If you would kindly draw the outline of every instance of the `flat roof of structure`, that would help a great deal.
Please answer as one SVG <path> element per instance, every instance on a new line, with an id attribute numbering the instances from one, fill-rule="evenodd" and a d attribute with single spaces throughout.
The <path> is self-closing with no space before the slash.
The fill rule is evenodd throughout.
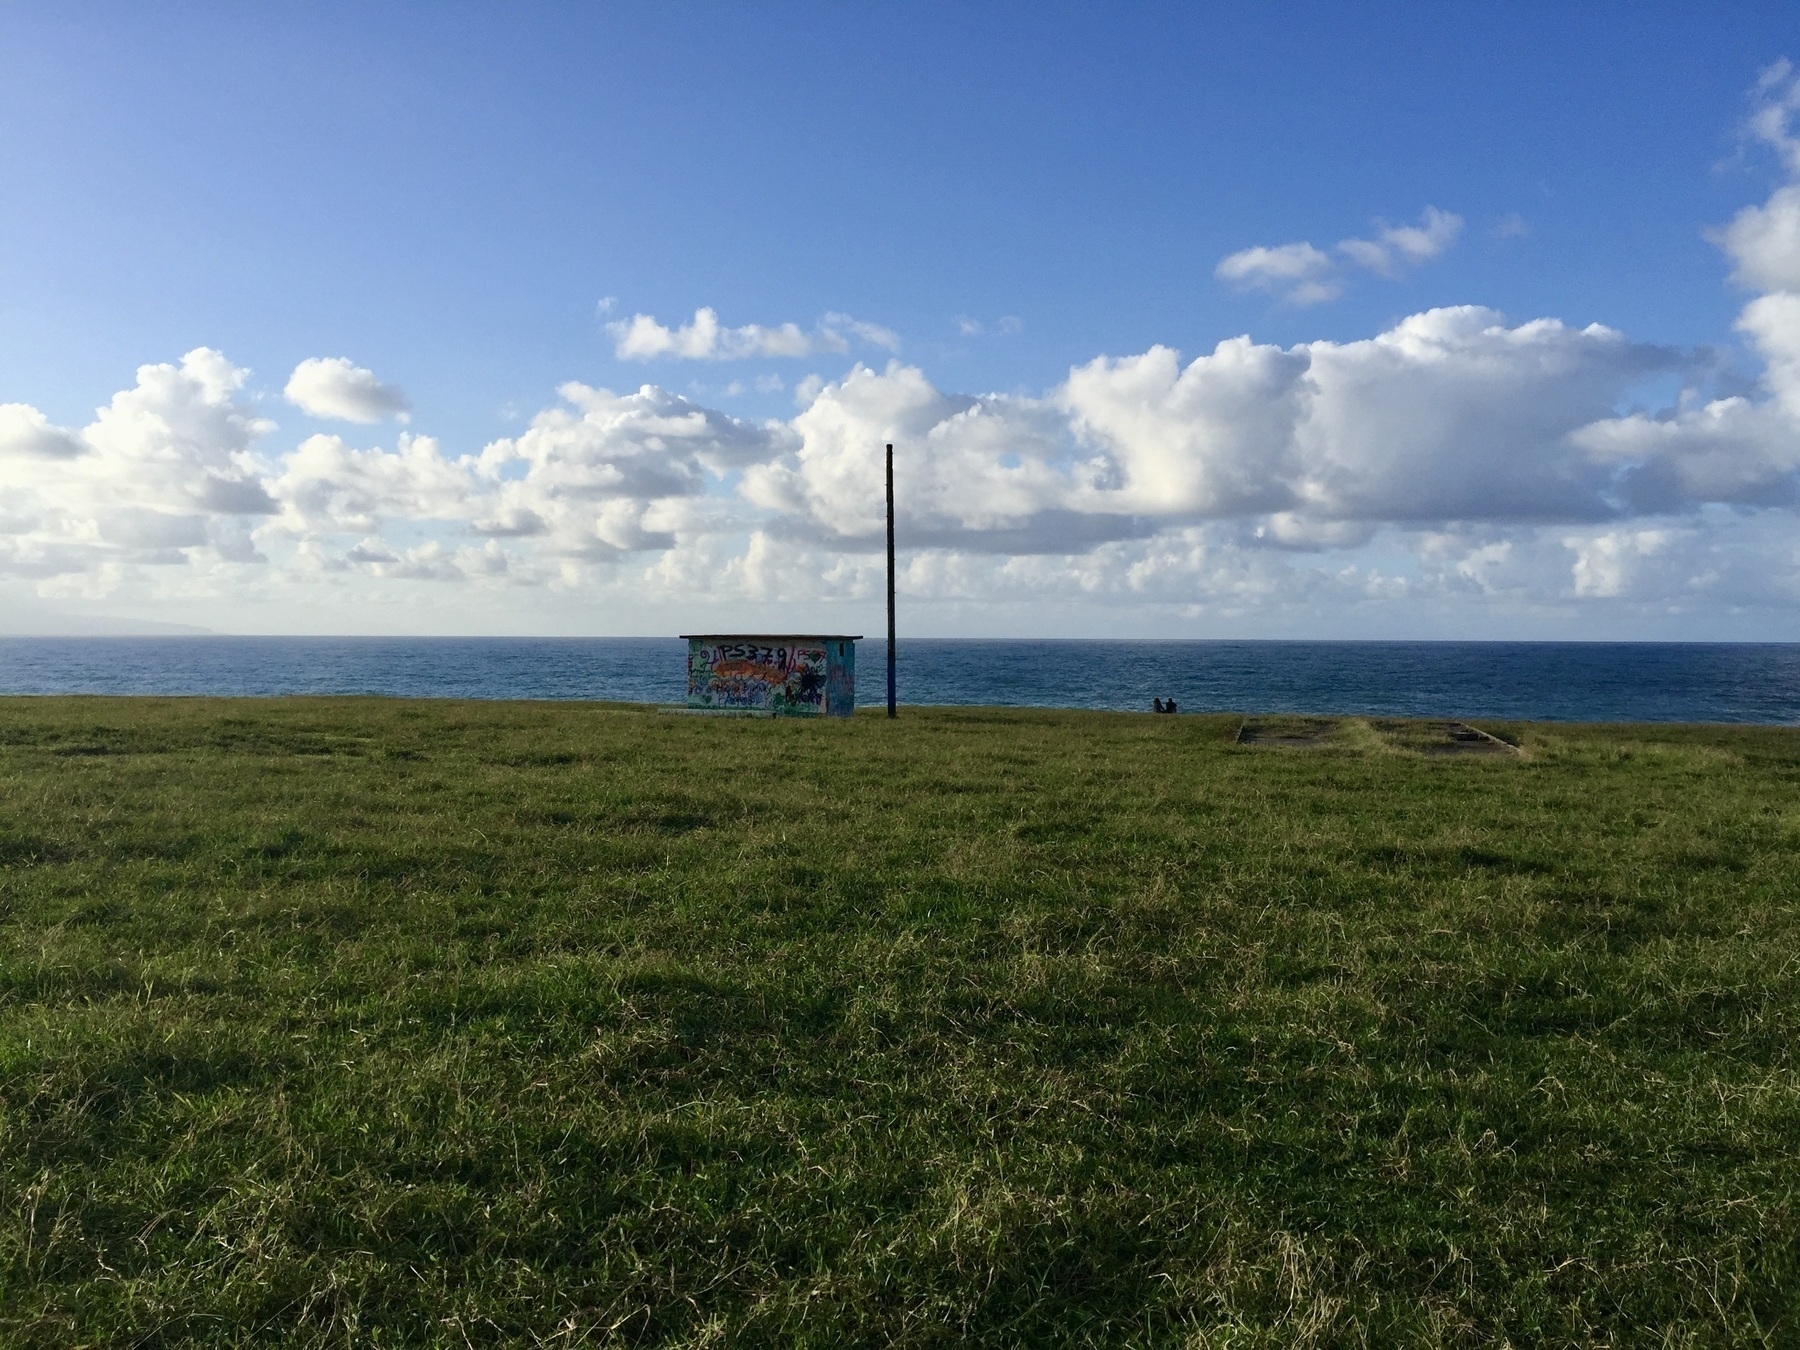
<path id="1" fill-rule="evenodd" d="M 677 635 L 683 640 L 710 639 L 725 639 L 739 641 L 769 642 L 816 641 L 853 641 L 862 640 L 863 635 L 802 633 L 768 634 L 713 633 Z"/>

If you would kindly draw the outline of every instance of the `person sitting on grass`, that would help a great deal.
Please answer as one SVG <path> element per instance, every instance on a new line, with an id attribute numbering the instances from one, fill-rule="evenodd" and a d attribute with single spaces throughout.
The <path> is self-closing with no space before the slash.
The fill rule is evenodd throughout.
<path id="1" fill-rule="evenodd" d="M 1159 715 L 1164 712 L 1164 706 L 1161 698 L 1153 698 L 1153 711 Z"/>

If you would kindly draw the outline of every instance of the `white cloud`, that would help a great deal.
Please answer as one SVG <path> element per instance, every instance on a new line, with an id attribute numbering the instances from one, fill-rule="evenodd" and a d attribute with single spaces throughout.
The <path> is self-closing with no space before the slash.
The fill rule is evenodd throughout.
<path id="1" fill-rule="evenodd" d="M 757 357 L 786 357 L 807 355 L 814 350 L 812 339 L 795 324 L 789 323 L 773 328 L 752 324 L 737 328 L 721 328 L 716 312 L 709 307 L 698 309 L 690 323 L 674 330 L 657 322 L 653 316 L 640 313 L 630 319 L 608 323 L 608 330 L 615 339 L 615 353 L 620 359 L 647 360 L 664 356 L 700 360 L 730 360 Z"/>
<path id="2" fill-rule="evenodd" d="M 51 459 L 67 459 L 83 453 L 86 447 L 77 434 L 51 424 L 41 412 L 26 404 L 0 404 L 0 456 L 17 456 Z"/>
<path id="3" fill-rule="evenodd" d="M 296 537 L 376 532 L 386 520 L 427 521 L 464 520 L 475 514 L 484 485 L 477 477 L 472 459 L 446 460 L 434 438 L 401 434 L 394 451 L 355 449 L 333 434 L 310 436 L 282 460 L 281 472 L 269 481 L 269 491 L 282 507 L 275 525 Z"/>
<path id="4" fill-rule="evenodd" d="M 828 314 L 810 333 L 791 322 L 772 327 L 750 324 L 735 328 L 722 326 L 714 309 L 702 306 L 688 324 L 673 329 L 642 313 L 606 325 L 615 342 L 615 355 L 621 360 L 649 360 L 659 358 L 724 361 L 757 358 L 783 358 L 850 351 L 852 340 L 890 350 L 898 349 L 899 338 L 892 330 L 839 313 Z"/>
<path id="5" fill-rule="evenodd" d="M 1261 289 L 1280 293 L 1291 303 L 1307 305 L 1334 298 L 1341 292 L 1341 284 L 1331 277 L 1335 267 L 1329 257 L 1309 243 L 1302 242 L 1278 246 L 1254 246 L 1229 255 L 1220 261 L 1215 270 L 1216 277 L 1245 289 Z"/>
<path id="6" fill-rule="evenodd" d="M 1790 177 L 1800 178 L 1800 134 L 1796 134 L 1795 123 L 1800 120 L 1800 74 L 1789 59 L 1781 58 L 1762 71 L 1752 96 L 1753 110 L 1744 128 L 1749 135 L 1767 145 L 1777 153 Z"/>
<path id="7" fill-rule="evenodd" d="M 1010 315 L 1003 316 L 994 322 L 991 327 L 980 320 L 966 315 L 957 315 L 954 320 L 959 335 L 966 337 L 982 336 L 990 331 L 1003 335 L 1014 335 L 1024 330 L 1024 323 L 1019 317 Z"/>
<path id="8" fill-rule="evenodd" d="M 1752 344 L 1765 363 L 1764 383 L 1778 404 L 1793 418 L 1800 419 L 1800 286 L 1760 296 L 1745 306 L 1736 327 L 1750 338 Z"/>
<path id="9" fill-rule="evenodd" d="M 824 331 L 835 334 L 847 334 L 863 343 L 890 351 L 897 351 L 902 343 L 896 332 L 881 325 L 856 319 L 848 314 L 834 312 L 826 315 L 821 326 Z"/>
<path id="10" fill-rule="evenodd" d="M 1360 266 L 1385 277 L 1397 277 L 1405 264 L 1417 265 L 1442 255 L 1461 233 L 1464 223 L 1460 216 L 1427 205 L 1418 224 L 1411 226 L 1390 226 L 1380 221 L 1374 240 L 1354 238 L 1341 241 L 1337 249 Z"/>
<path id="11" fill-rule="evenodd" d="M 1644 562 L 1667 550 L 1672 538 L 1670 531 L 1659 529 L 1614 530 L 1585 538 L 1577 537 L 1566 538 L 1564 544 L 1576 554 L 1572 569 L 1573 590 L 1577 596 L 1617 597 L 1625 593 L 1639 578 Z"/>
<path id="12" fill-rule="evenodd" d="M 1707 502 L 1747 506 L 1787 505 L 1795 502 L 1800 453 L 1794 421 L 1775 405 L 1736 397 L 1712 401 L 1665 416 L 1634 415 L 1598 421 L 1574 433 L 1570 440 L 1597 464 L 1610 467 L 1611 491 L 1625 511 L 1636 513 L 1681 512 Z"/>
<path id="13" fill-rule="evenodd" d="M 1305 306 L 1338 298 L 1345 284 L 1339 265 L 1329 254 L 1304 241 L 1274 247 L 1256 246 L 1227 255 L 1215 268 L 1215 276 L 1242 289 L 1262 289 L 1278 294 L 1289 303 Z M 1427 205 L 1417 225 L 1392 226 L 1378 220 L 1375 239 L 1346 238 L 1336 246 L 1337 252 L 1358 266 L 1387 278 L 1398 277 L 1407 266 L 1417 265 L 1443 254 L 1460 234 L 1464 223 L 1460 216 Z"/>
<path id="14" fill-rule="evenodd" d="M 1278 347 L 1235 338 L 1184 364 L 1171 348 L 1089 362 L 1043 398 L 944 395 L 917 368 L 893 364 L 884 373 L 861 368 L 823 389 L 791 425 L 799 440 L 791 454 L 747 470 L 742 491 L 756 505 L 804 523 L 821 537 L 869 537 L 880 525 L 879 461 L 871 448 L 889 440 L 902 444 L 908 537 L 996 551 L 1061 550 L 1199 521 L 1257 520 L 1265 538 L 1293 548 L 1310 539 L 1331 548 L 1377 524 L 1402 522 L 1595 520 L 1616 516 L 1620 457 L 1577 436 L 1612 419 L 1614 405 L 1647 374 L 1682 367 L 1678 354 L 1637 344 L 1604 327 L 1574 329 L 1549 319 L 1510 327 L 1492 311 L 1468 307 L 1417 314 L 1371 340 Z"/>
<path id="15" fill-rule="evenodd" d="M 0 497 L 7 504 L 0 525 L 0 571 L 43 577 L 97 572 L 130 564 L 161 565 L 184 562 L 196 548 L 245 556 L 242 520 L 264 517 L 278 509 L 264 487 L 253 447 L 273 427 L 236 400 L 247 374 L 215 351 L 199 347 L 179 363 L 140 366 L 135 387 L 118 393 L 79 434 L 53 426 L 29 405 L 7 405 L 0 426 Z"/>
<path id="16" fill-rule="evenodd" d="M 312 417 L 371 425 L 390 416 L 401 422 L 409 420 L 411 404 L 405 393 L 396 386 L 384 384 L 368 369 L 355 366 L 347 357 L 305 359 L 295 368 L 283 392 L 286 400 Z"/>
<path id="17" fill-rule="evenodd" d="M 1764 203 L 1743 208 L 1728 225 L 1711 236 L 1733 262 L 1733 281 L 1752 290 L 1800 292 L 1800 183 L 1791 182 L 1773 192 Z M 1773 149 L 1791 179 L 1800 179 L 1800 134 L 1796 134 L 1795 123 L 1800 120 L 1800 73 L 1784 58 L 1763 71 L 1753 96 L 1753 110 L 1744 130 L 1751 138 Z"/>
<path id="18" fill-rule="evenodd" d="M 490 485 L 476 530 L 498 537 L 513 535 L 540 538 L 543 549 L 566 556 L 600 558 L 672 543 L 670 500 L 697 497 L 726 473 L 767 460 L 791 435 L 782 428 L 753 425 L 697 405 L 650 384 L 627 396 L 570 382 L 560 390 L 566 406 L 540 412 L 524 434 L 490 443 L 479 459 Z"/>
<path id="19" fill-rule="evenodd" d="M 1800 185 L 1789 185 L 1775 191 L 1764 204 L 1744 208 L 1715 238 L 1734 263 L 1732 279 L 1742 286 L 1759 291 L 1800 290 Z"/>
<path id="20" fill-rule="evenodd" d="M 1745 304 L 1736 326 L 1764 365 L 1762 398 L 1689 399 L 1662 417 L 1636 415 L 1594 425 L 1580 433 L 1577 441 L 1599 458 L 1618 464 L 1621 496 L 1635 511 L 1678 510 L 1699 500 L 1747 506 L 1786 506 L 1800 501 L 1800 275 L 1800 184 L 1790 182 L 1775 189 L 1763 204 L 1746 208 L 1713 237 L 1733 264 L 1733 280 L 1764 293 Z M 1775 150 L 1789 175 L 1800 175 L 1800 140 L 1792 131 L 1800 111 L 1800 75 L 1783 60 L 1765 71 L 1757 86 L 1748 132 Z"/>
<path id="21" fill-rule="evenodd" d="M 401 626 L 425 614 L 492 615 L 495 627 L 630 611 L 671 628 L 702 605 L 731 615 L 878 603 L 882 582 L 882 443 L 897 444 L 903 595 L 983 631 L 1088 631 L 1136 613 L 1143 629 L 1226 623 L 1346 632 L 1377 615 L 1429 615 L 1482 632 L 1472 613 L 1587 634 L 1604 615 L 1701 623 L 1737 612 L 1780 616 L 1780 634 L 1800 637 L 1800 246 L 1784 214 L 1800 200 L 1786 181 L 1719 235 L 1739 281 L 1756 287 L 1737 324 L 1761 385 L 1720 398 L 1709 393 L 1715 359 L 1634 342 L 1617 331 L 1458 305 L 1413 314 L 1364 339 L 1275 345 L 1235 336 L 1189 358 L 1166 346 L 1085 361 L 1040 395 L 947 392 L 901 360 L 793 382 L 796 411 L 787 420 L 745 421 L 650 383 L 624 394 L 572 382 L 520 432 L 463 455 L 422 434 L 366 447 L 323 433 L 273 451 L 241 369 L 204 347 L 173 364 L 147 366 L 82 429 L 58 428 L 29 404 L 0 405 L 0 570 L 49 600 L 263 605 L 261 612 L 385 613 Z M 1247 250 L 1220 264 L 1220 278 L 1297 299 L 1339 284 L 1352 263 L 1390 273 L 1436 256 L 1457 237 L 1458 218 L 1428 209 L 1415 225 L 1382 227 L 1330 254 L 1306 245 Z M 894 347 L 893 333 L 834 313 L 813 327 L 726 329 L 708 309 L 675 330 L 641 314 L 616 326 L 620 343 L 696 359 Z M 1796 83 L 1790 70 L 1760 87 L 1752 131 L 1788 162 Z M 1667 406 L 1621 412 L 1674 383 Z"/>
<path id="22" fill-rule="evenodd" d="M 369 538 L 358 543 L 343 555 L 343 560 L 377 578 L 405 581 L 445 582 L 466 582 L 477 576 L 493 578 L 506 576 L 510 569 L 508 557 L 492 543 L 486 548 L 451 549 L 438 540 L 429 540 L 396 554 L 381 538 Z"/>
<path id="23" fill-rule="evenodd" d="M 747 423 L 650 384 L 624 395 L 573 383 L 520 434 L 453 458 L 431 437 L 402 434 L 390 450 L 314 434 L 271 462 L 253 451 L 268 429 L 237 400 L 246 374 L 204 349 L 175 366 L 149 367 L 80 434 L 53 429 L 32 410 L 8 410 L 8 423 L 66 453 L 0 456 L 11 481 L 4 561 L 14 574 L 76 578 L 89 590 L 228 585 L 220 568 L 274 560 L 273 586 L 613 587 L 678 604 L 709 596 L 854 600 L 870 591 L 882 526 L 881 443 L 898 444 L 901 521 L 915 586 L 943 601 L 1171 606 L 1184 615 L 1249 616 L 1260 606 L 1405 604 L 1458 596 L 1496 603 L 1632 602 L 1665 584 L 1690 598 L 1705 592 L 1678 548 L 1653 568 L 1671 519 L 1718 502 L 1765 510 L 1793 500 L 1796 452 L 1779 363 L 1794 326 L 1787 307 L 1763 306 L 1745 319 L 1746 334 L 1770 353 L 1770 393 L 1651 417 L 1612 410 L 1649 373 L 1686 371 L 1687 359 L 1595 325 L 1578 330 L 1549 319 L 1514 325 L 1479 307 L 1429 310 L 1364 341 L 1277 346 L 1235 337 L 1188 361 L 1167 347 L 1085 363 L 1041 397 L 948 394 L 900 361 L 801 390 L 803 407 L 789 422 Z M 1400 571 L 1365 555 L 1379 548 L 1413 557 Z"/>

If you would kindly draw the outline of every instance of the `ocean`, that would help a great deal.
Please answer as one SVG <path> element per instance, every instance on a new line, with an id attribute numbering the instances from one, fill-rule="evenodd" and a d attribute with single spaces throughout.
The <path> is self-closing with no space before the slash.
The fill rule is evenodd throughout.
<path id="1" fill-rule="evenodd" d="M 1592 721 L 1800 723 L 1800 644 L 1015 640 L 917 640 L 898 644 L 898 693 L 902 703 L 1148 710 L 1153 697 L 1174 698 L 1183 712 L 1240 711 Z M 181 637 L 0 638 L 0 693 L 198 695 L 365 694 L 454 698 L 595 699 L 664 704 L 683 701 L 686 645 L 677 639 Z M 884 700 L 884 643 L 859 643 L 858 702 L 868 707 Z"/>

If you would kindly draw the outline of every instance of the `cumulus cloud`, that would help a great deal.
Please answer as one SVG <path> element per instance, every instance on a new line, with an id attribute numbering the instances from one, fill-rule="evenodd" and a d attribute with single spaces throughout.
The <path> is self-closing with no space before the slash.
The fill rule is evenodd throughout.
<path id="1" fill-rule="evenodd" d="M 1771 64 L 1760 75 L 1752 95 L 1753 111 L 1744 124 L 1746 133 L 1775 151 L 1789 176 L 1800 179 L 1800 136 L 1795 133 L 1795 123 L 1800 120 L 1800 78 L 1793 63 L 1784 57 Z"/>
<path id="2" fill-rule="evenodd" d="M 74 433 L 51 424 L 43 414 L 33 407 L 23 404 L 0 404 L 0 456 L 16 456 L 51 459 L 67 459 L 83 453 L 85 446 L 80 437 Z"/>
<path id="3" fill-rule="evenodd" d="M 1277 246 L 1256 246 L 1227 255 L 1215 268 L 1215 276 L 1242 289 L 1260 289 L 1276 293 L 1289 303 L 1305 306 L 1335 299 L 1346 286 L 1339 261 L 1306 241 Z M 1461 216 L 1427 205 L 1418 224 L 1394 226 L 1378 220 L 1374 239 L 1349 238 L 1336 245 L 1337 253 L 1359 267 L 1389 279 L 1399 276 L 1407 267 L 1417 265 L 1443 254 L 1461 233 L 1464 223 Z"/>
<path id="4" fill-rule="evenodd" d="M 702 495 L 709 484 L 738 469 L 764 461 L 792 435 L 784 427 L 748 424 L 649 384 L 627 396 L 571 382 L 559 390 L 565 405 L 540 412 L 524 435 L 492 442 L 482 453 L 479 464 L 491 485 L 475 529 L 490 536 L 536 536 L 548 552 L 571 557 L 604 558 L 672 543 L 673 502 Z"/>
<path id="5" fill-rule="evenodd" d="M 216 554 L 244 556 L 242 519 L 264 517 L 278 509 L 263 483 L 253 446 L 273 427 L 237 400 L 247 375 L 216 351 L 199 347 L 174 364 L 142 365 L 134 388 L 119 392 L 80 433 L 52 426 L 35 408 L 13 404 L 0 411 L 0 495 L 8 504 L 0 528 L 0 570 L 47 577 L 133 563 L 156 565 L 185 561 L 190 550 L 212 547 Z"/>
<path id="6" fill-rule="evenodd" d="M 1568 537 L 1563 543 L 1575 554 L 1571 572 L 1573 593 L 1578 596 L 1618 597 L 1634 586 L 1648 561 L 1667 551 L 1674 536 L 1666 529 L 1613 530 L 1588 537 Z"/>
<path id="7" fill-rule="evenodd" d="M 1725 228 L 1711 235 L 1733 262 L 1733 280 L 1748 289 L 1767 292 L 1800 292 L 1800 183 L 1791 182 L 1777 189 L 1763 204 L 1744 207 Z M 1800 137 L 1795 128 L 1800 118 L 1800 73 L 1784 58 L 1763 71 L 1753 94 L 1753 110 L 1745 125 L 1745 134 L 1774 152 L 1790 179 L 1800 179 Z"/>
<path id="8" fill-rule="evenodd" d="M 729 589 L 773 600 L 796 590 L 856 596 L 883 531 L 880 444 L 899 444 L 901 525 L 922 585 L 946 596 L 1068 594 L 1171 605 L 1184 584 L 1223 612 L 1260 594 L 1385 596 L 1563 591 L 1577 600 L 1631 597 L 1652 556 L 1670 527 L 1632 521 L 1716 505 L 1779 508 L 1795 497 L 1794 421 L 1778 393 L 1792 381 L 1772 360 L 1768 398 L 1726 400 L 1660 417 L 1613 411 L 1647 374 L 1691 374 L 1694 359 L 1596 325 L 1577 329 L 1549 319 L 1513 324 L 1491 310 L 1466 307 L 1426 311 L 1366 340 L 1275 345 L 1234 337 L 1188 360 L 1169 348 L 1087 362 L 1042 396 L 949 394 L 898 360 L 822 384 L 790 421 L 746 422 L 650 384 L 624 395 L 574 382 L 520 434 L 452 458 L 433 437 L 401 434 L 390 449 L 316 433 L 271 462 L 252 453 L 267 428 L 237 399 L 246 373 L 202 349 L 176 367 L 149 367 L 78 435 L 13 410 L 7 422 L 57 453 L 2 457 L 20 490 L 8 499 L 39 512 L 11 525 L 13 570 L 48 575 L 112 566 L 279 559 L 289 577 L 519 586 L 592 584 L 593 570 L 641 558 L 644 593 Z M 1294 559 L 1354 551 L 1395 530 L 1412 538 L 1420 574 L 1409 579 L 1358 564 L 1328 580 Z M 1745 331 L 1779 356 L 1794 317 L 1779 305 L 1753 310 Z M 1587 535 L 1545 536 L 1559 522 L 1593 527 Z M 1566 554 L 1559 584 L 1544 558 Z"/>
<path id="9" fill-rule="evenodd" d="M 824 331 L 840 335 L 846 334 L 862 343 L 890 351 L 897 351 L 901 344 L 899 335 L 893 330 L 881 325 L 856 319 L 848 314 L 834 312 L 826 315 L 821 326 Z M 1003 324 L 1016 320 L 1002 320 Z"/>
<path id="10" fill-rule="evenodd" d="M 1231 254 L 1222 259 L 1215 269 L 1216 277 L 1245 289 L 1260 289 L 1278 293 L 1292 303 L 1303 305 L 1317 303 L 1334 298 L 1341 293 L 1342 285 L 1334 276 L 1334 265 L 1330 257 L 1309 243 L 1301 242 L 1278 246 L 1254 246 Z"/>
<path id="11" fill-rule="evenodd" d="M 750 324 L 734 328 L 721 325 L 715 310 L 702 306 L 689 323 L 672 329 L 644 312 L 606 325 L 615 342 L 615 355 L 621 360 L 649 360 L 659 358 L 724 361 L 758 358 L 800 357 L 820 353 L 844 353 L 856 342 L 894 350 L 899 346 L 898 336 L 889 329 L 839 313 L 828 314 L 810 333 L 791 322 L 772 327 Z"/>
<path id="12" fill-rule="evenodd" d="M 1746 207 L 1716 236 L 1733 263 L 1732 280 L 1749 289 L 1764 291 L 1800 291 L 1800 186 L 1790 185 L 1777 189 L 1764 204 Z"/>
<path id="13" fill-rule="evenodd" d="M 1464 223 L 1460 216 L 1427 205 L 1417 225 L 1391 226 L 1378 221 L 1375 239 L 1352 238 L 1339 242 L 1338 251 L 1360 266 L 1385 277 L 1396 277 L 1405 265 L 1417 265 L 1442 255 L 1461 233 Z"/>
<path id="14" fill-rule="evenodd" d="M 269 491 L 281 508 L 275 525 L 296 537 L 375 532 L 385 520 L 461 520 L 469 517 L 483 488 L 471 459 L 448 460 L 434 438 L 401 434 L 393 451 L 354 448 L 335 435 L 311 435 L 282 460 L 281 471 L 269 481 Z"/>
<path id="15" fill-rule="evenodd" d="M 1270 344 L 1237 335 L 1189 356 L 1165 346 L 1087 360 L 1040 394 L 965 393 L 938 388 L 920 366 L 894 359 L 795 382 L 796 412 L 786 420 L 746 421 L 650 383 L 623 393 L 571 382 L 517 434 L 454 453 L 435 437 L 403 433 L 378 446 L 318 433 L 276 452 L 242 369 L 205 347 L 172 364 L 148 365 L 81 429 L 57 427 L 29 404 L 0 405 L 0 569 L 51 595 L 256 593 L 272 604 L 321 593 L 429 605 L 429 596 L 505 592 L 505 615 L 530 596 L 628 598 L 666 612 L 704 601 L 779 605 L 877 602 L 882 587 L 882 444 L 896 443 L 903 591 L 921 602 L 997 615 L 1141 612 L 1191 621 L 1300 613 L 1324 617 L 1477 606 L 1559 622 L 1597 611 L 1715 614 L 1739 607 L 1800 612 L 1800 233 L 1786 223 L 1800 162 L 1790 153 L 1800 97 L 1792 70 L 1781 66 L 1759 86 L 1751 130 L 1791 174 L 1718 234 L 1735 277 L 1753 288 L 1736 324 L 1760 383 L 1715 394 L 1716 357 L 1636 342 L 1614 329 L 1454 305 L 1411 315 L 1362 340 Z M 1460 219 L 1433 209 L 1334 248 L 1249 249 L 1220 264 L 1221 279 L 1296 298 L 1341 284 L 1349 266 L 1389 275 L 1438 255 L 1458 237 Z M 673 330 L 642 314 L 614 327 L 623 352 L 707 359 L 894 348 L 890 332 L 834 313 L 812 328 L 724 328 L 707 309 Z M 318 382 L 371 375 L 342 360 L 301 363 Z M 1646 391 L 1674 385 L 1679 395 L 1645 407 Z"/>
<path id="16" fill-rule="evenodd" d="M 1790 181 L 1778 187 L 1763 204 L 1746 208 L 1713 237 L 1733 264 L 1733 280 L 1763 293 L 1746 304 L 1735 324 L 1763 364 L 1761 397 L 1736 396 L 1708 401 L 1692 398 L 1658 416 L 1639 414 L 1593 425 L 1578 434 L 1575 441 L 1597 457 L 1617 464 L 1621 496 L 1637 511 L 1679 510 L 1697 500 L 1756 507 L 1793 505 L 1800 497 L 1800 249 L 1800 185 Z M 1748 133 L 1772 149 L 1790 177 L 1800 176 L 1800 140 L 1792 130 L 1800 112 L 1800 76 L 1785 59 L 1767 69 L 1757 84 Z"/>
<path id="17" fill-rule="evenodd" d="M 296 367 L 283 391 L 287 401 L 315 418 L 370 424 L 392 417 L 404 423 L 409 418 L 411 403 L 402 389 L 380 382 L 371 370 L 354 365 L 347 357 L 305 359 Z"/>
<path id="18" fill-rule="evenodd" d="M 1576 329 L 1548 319 L 1510 326 L 1493 311 L 1466 306 L 1417 314 L 1370 340 L 1274 346 L 1236 337 L 1185 363 L 1171 348 L 1089 362 L 1042 398 L 942 394 L 915 367 L 859 368 L 824 389 L 790 425 L 798 441 L 788 454 L 747 471 L 742 491 L 753 502 L 828 537 L 871 538 L 881 525 L 880 466 L 868 447 L 892 440 L 904 444 L 908 537 L 1010 552 L 1058 549 L 1203 521 L 1254 520 L 1272 542 L 1333 548 L 1377 523 L 1596 520 L 1621 514 L 1621 458 L 1593 428 L 1611 423 L 1613 407 L 1648 374 L 1683 369 L 1688 359 L 1599 326 Z"/>

